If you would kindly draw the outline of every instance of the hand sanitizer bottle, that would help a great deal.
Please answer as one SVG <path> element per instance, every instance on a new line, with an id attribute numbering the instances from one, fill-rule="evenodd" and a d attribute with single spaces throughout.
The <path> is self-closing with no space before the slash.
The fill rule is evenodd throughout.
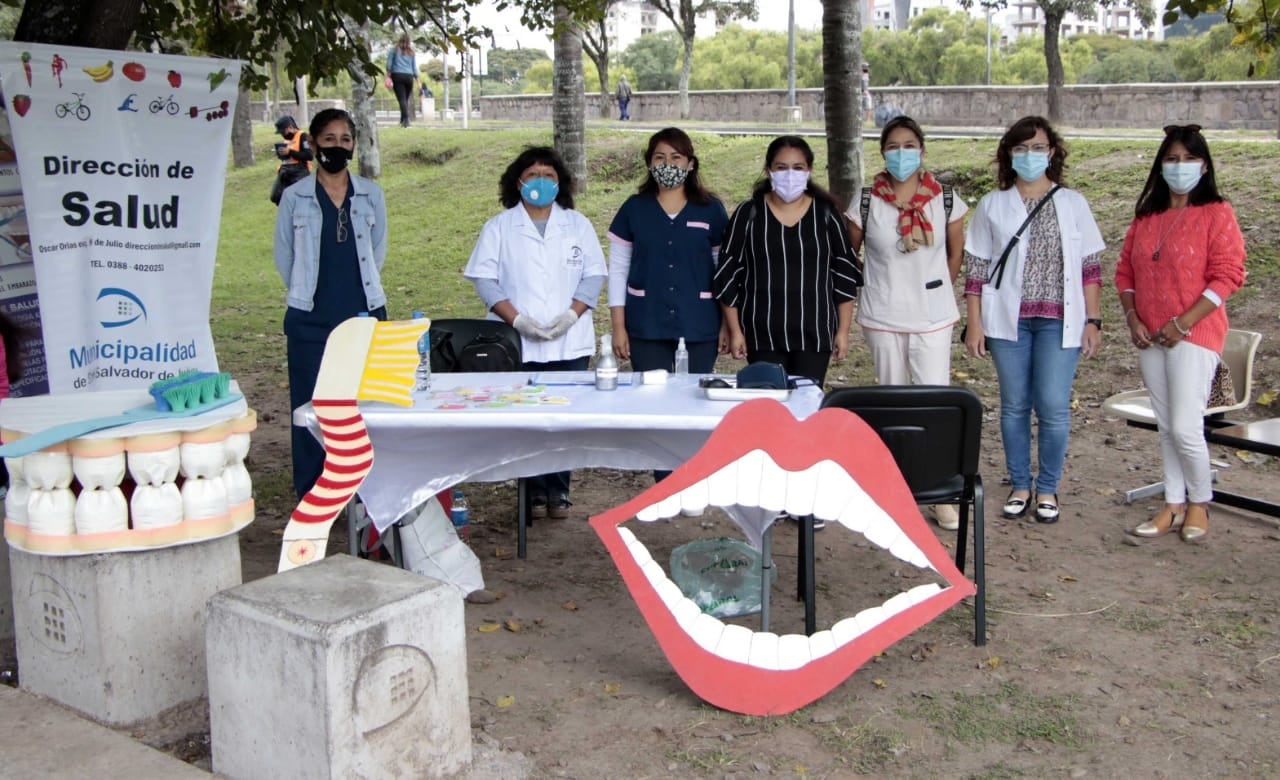
<path id="1" fill-rule="evenodd" d="M 597 390 L 613 391 L 617 389 L 618 377 L 618 364 L 611 345 L 611 334 L 605 333 L 600 338 L 600 354 L 595 369 L 595 385 Z"/>
<path id="2" fill-rule="evenodd" d="M 689 354 L 686 346 L 685 339 L 681 337 L 676 348 L 674 360 L 674 374 L 689 374 Z"/>

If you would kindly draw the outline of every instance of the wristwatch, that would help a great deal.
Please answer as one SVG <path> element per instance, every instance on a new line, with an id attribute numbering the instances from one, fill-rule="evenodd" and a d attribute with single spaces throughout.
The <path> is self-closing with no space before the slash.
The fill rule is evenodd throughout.
<path id="1" fill-rule="evenodd" d="M 1100 318 L 1086 318 L 1086 325 L 1092 324 L 1101 332 L 1103 329 L 1103 320 Z"/>

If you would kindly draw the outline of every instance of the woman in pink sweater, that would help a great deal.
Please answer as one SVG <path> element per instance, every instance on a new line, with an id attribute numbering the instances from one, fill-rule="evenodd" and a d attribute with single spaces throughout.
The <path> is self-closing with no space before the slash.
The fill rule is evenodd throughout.
<path id="1" fill-rule="evenodd" d="M 1169 126 L 1137 204 L 1135 220 L 1128 229 L 1116 271 L 1116 284 L 1133 344 L 1140 350 L 1140 364 L 1159 430 L 1165 490 L 1165 505 L 1155 517 L 1132 530 L 1135 535 L 1154 538 L 1179 529 L 1184 542 L 1199 542 L 1206 538 L 1212 490 L 1208 447 L 1203 434 L 1203 417 L 1228 328 L 1225 301 L 1245 282 L 1245 246 L 1232 207 L 1217 191 L 1213 163 L 1199 125 Z"/>

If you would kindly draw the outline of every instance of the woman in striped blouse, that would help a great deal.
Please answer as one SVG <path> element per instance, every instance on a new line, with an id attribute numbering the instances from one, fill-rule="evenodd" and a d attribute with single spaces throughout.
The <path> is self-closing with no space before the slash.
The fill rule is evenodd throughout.
<path id="1" fill-rule="evenodd" d="M 713 291 L 723 310 L 732 356 L 754 362 L 780 363 L 790 375 L 811 377 L 821 385 L 833 354 L 837 361 L 847 355 L 854 302 L 862 278 L 841 211 L 830 195 L 812 181 L 813 152 L 806 141 L 796 136 L 781 136 L 768 145 L 764 177 L 756 184 L 752 197 L 737 208 L 728 222 L 713 283 Z"/>

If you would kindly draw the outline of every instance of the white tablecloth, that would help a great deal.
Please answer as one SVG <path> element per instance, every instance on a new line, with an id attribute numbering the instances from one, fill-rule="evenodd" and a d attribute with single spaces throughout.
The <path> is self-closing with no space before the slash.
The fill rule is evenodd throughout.
<path id="1" fill-rule="evenodd" d="M 633 470 L 673 469 L 695 454 L 735 401 L 707 401 L 695 375 L 671 377 L 667 385 L 626 385 L 605 393 L 586 383 L 586 373 L 524 373 L 440 374 L 433 377 L 433 393 L 457 388 L 523 387 L 533 375 L 546 386 L 545 396 L 566 396 L 568 404 L 511 405 L 499 408 L 438 409 L 441 400 L 417 396 L 412 409 L 364 401 L 360 405 L 374 448 L 374 466 L 358 493 L 380 531 L 441 490 L 466 481 L 497 481 L 581 467 L 602 467 Z M 785 404 L 801 420 L 820 408 L 821 388 L 810 386 L 794 390 Z M 314 413 L 308 403 L 294 412 L 294 423 L 308 427 L 319 436 Z M 579 380 L 580 384 L 554 385 L 555 381 Z"/>

